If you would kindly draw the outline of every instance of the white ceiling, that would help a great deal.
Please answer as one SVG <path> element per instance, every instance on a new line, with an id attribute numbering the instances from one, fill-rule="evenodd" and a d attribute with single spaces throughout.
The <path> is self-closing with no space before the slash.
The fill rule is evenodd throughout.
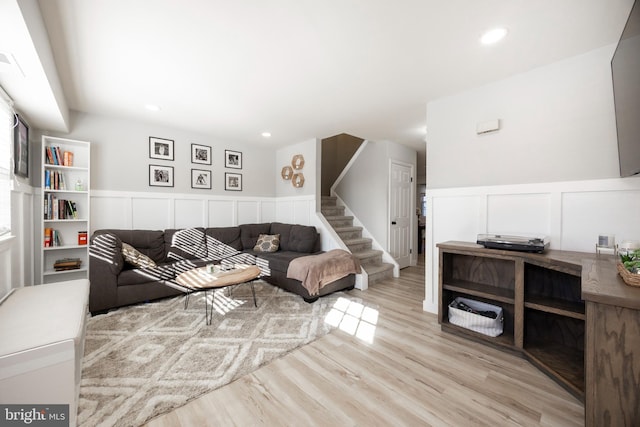
<path id="1" fill-rule="evenodd" d="M 314 137 L 323 138 L 344 132 L 370 140 L 392 140 L 425 152 L 424 134 L 427 102 L 618 41 L 633 0 L 279 0 L 39 0 L 0 0 L 21 5 L 22 10 L 33 4 L 40 7 L 64 97 L 57 108 L 72 110 L 156 123 L 231 141 L 282 146 Z M 0 82 L 39 129 L 65 128 L 64 112 L 57 123 L 26 101 L 21 104 L 19 87 L 37 79 L 38 70 L 15 83 L 0 75 Z M 494 46 L 482 46 L 477 41 L 483 30 L 502 25 L 510 30 L 506 39 Z M 23 48 L 0 31 L 0 51 L 14 50 L 20 65 Z M 144 109 L 147 103 L 157 104 L 163 109 L 155 114 Z M 268 141 L 260 135 L 264 130 L 273 133 Z M 44 71 L 51 85 L 52 77 L 45 64 Z"/>

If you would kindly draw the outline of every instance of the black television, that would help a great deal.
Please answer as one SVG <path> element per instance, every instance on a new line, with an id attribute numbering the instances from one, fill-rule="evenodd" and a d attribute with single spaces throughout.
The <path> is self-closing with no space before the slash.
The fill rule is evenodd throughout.
<path id="1" fill-rule="evenodd" d="M 640 2 L 636 0 L 633 6 L 611 61 L 615 111 L 620 171 L 620 176 L 625 177 L 640 174 Z"/>

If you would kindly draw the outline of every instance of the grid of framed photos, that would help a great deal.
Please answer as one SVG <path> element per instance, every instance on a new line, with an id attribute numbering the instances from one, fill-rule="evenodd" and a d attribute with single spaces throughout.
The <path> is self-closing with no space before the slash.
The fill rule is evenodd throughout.
<path id="1" fill-rule="evenodd" d="M 149 158 L 162 161 L 175 161 L 175 147 L 174 140 L 149 136 Z M 149 164 L 149 186 L 166 187 L 174 187 L 174 166 L 159 164 Z M 190 168 L 191 188 L 209 190 L 213 189 L 212 176 L 212 169 Z M 191 143 L 191 164 L 212 166 L 212 146 Z M 243 169 L 243 152 L 225 149 L 224 154 L 224 167 L 231 169 Z M 242 183 L 243 177 L 241 173 L 233 172 L 224 172 L 224 191 L 242 191 Z"/>

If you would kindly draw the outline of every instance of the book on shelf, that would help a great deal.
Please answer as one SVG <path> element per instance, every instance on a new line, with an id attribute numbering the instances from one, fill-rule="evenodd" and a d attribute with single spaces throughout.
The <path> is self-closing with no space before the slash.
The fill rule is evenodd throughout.
<path id="1" fill-rule="evenodd" d="M 66 183 L 63 172 L 45 170 L 45 174 L 44 179 L 45 184 L 44 186 L 46 190 L 66 190 Z"/>
<path id="2" fill-rule="evenodd" d="M 79 216 L 76 203 L 75 201 L 63 199 L 59 199 L 55 196 L 51 194 L 45 194 L 43 204 L 44 202 L 44 220 L 60 220 L 79 219 Z"/>
<path id="3" fill-rule="evenodd" d="M 44 247 L 51 247 L 52 245 L 52 229 L 50 228 L 45 228 L 44 231 Z"/>
<path id="4" fill-rule="evenodd" d="M 48 147 L 45 147 L 46 158 L 46 162 L 49 164 L 54 164 L 54 161 L 52 152 L 51 147 L 47 146 Z"/>
<path id="5" fill-rule="evenodd" d="M 61 271 L 77 269 L 81 267 L 82 262 L 80 258 L 62 258 L 64 259 L 59 259 L 54 262 L 53 266 L 55 271 Z"/>
<path id="6" fill-rule="evenodd" d="M 56 156 L 58 165 L 63 165 L 63 159 L 60 147 L 58 146 L 54 147 L 54 149 Z"/>
<path id="7" fill-rule="evenodd" d="M 69 166 L 69 167 L 73 166 L 73 157 L 74 157 L 73 153 L 69 151 L 65 151 L 63 156 L 63 161 L 65 166 Z"/>
<path id="8" fill-rule="evenodd" d="M 74 158 L 73 152 L 68 151 L 64 151 L 58 146 L 46 146 L 45 149 L 46 160 L 45 160 L 47 164 L 55 165 L 68 166 L 68 167 L 73 166 Z"/>
<path id="9" fill-rule="evenodd" d="M 53 232 L 53 245 L 54 247 L 58 247 L 63 246 L 63 244 L 60 232 L 59 231 L 54 229 Z"/>
<path id="10" fill-rule="evenodd" d="M 58 247 L 63 246 L 63 243 L 61 235 L 59 231 L 48 227 L 44 229 L 44 247 Z"/>

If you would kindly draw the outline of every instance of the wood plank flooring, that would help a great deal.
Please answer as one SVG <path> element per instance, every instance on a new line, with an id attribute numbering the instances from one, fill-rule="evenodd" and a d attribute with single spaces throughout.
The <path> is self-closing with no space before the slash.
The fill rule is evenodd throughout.
<path id="1" fill-rule="evenodd" d="M 387 280 L 376 284 L 366 291 L 350 290 L 349 295 L 361 299 L 364 305 L 377 310 L 378 315 L 372 343 L 366 342 L 342 330 L 337 330 L 226 386 L 205 395 L 170 413 L 161 416 L 148 423 L 149 427 L 200 426 L 552 426 L 584 426 L 584 405 L 522 358 L 442 332 L 437 322 L 437 317 L 422 310 L 424 295 L 424 263 L 401 270 L 401 277 Z"/>

